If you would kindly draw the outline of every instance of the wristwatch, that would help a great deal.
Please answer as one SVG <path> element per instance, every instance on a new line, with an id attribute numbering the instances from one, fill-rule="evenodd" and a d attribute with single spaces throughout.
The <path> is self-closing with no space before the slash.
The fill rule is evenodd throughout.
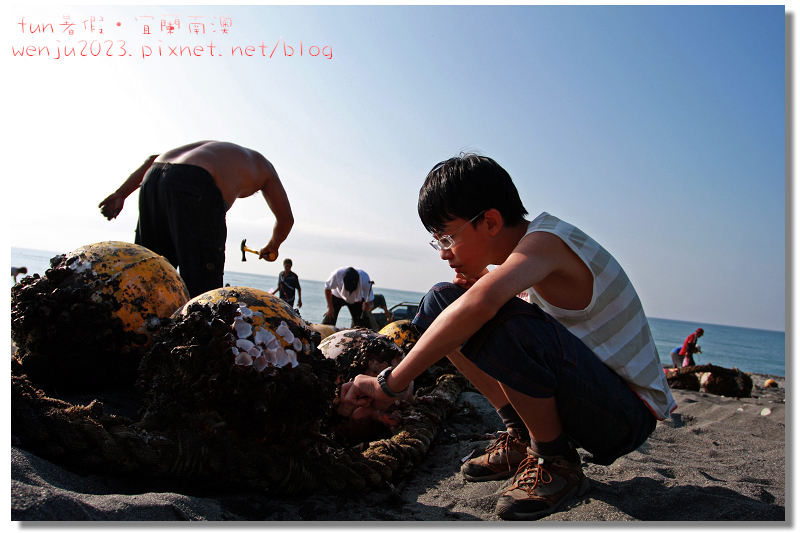
<path id="1" fill-rule="evenodd" d="M 408 390 L 408 387 L 400 392 L 395 392 L 391 390 L 386 383 L 386 379 L 390 374 L 393 367 L 389 366 L 378 374 L 377 379 L 383 393 L 392 398 L 398 398 L 404 396 Z"/>

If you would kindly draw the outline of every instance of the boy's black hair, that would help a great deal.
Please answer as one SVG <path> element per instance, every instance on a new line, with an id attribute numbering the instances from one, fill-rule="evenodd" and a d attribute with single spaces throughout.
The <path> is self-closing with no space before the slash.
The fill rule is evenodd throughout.
<path id="1" fill-rule="evenodd" d="M 457 218 L 469 220 L 483 211 L 493 208 L 497 209 L 503 217 L 505 226 L 514 226 L 520 223 L 528 213 L 522 203 L 517 190 L 509 174 L 491 158 L 471 153 L 463 153 L 458 156 L 438 163 L 428 174 L 419 194 L 418 211 L 421 220 L 428 233 L 441 233 L 447 223 Z M 478 217 L 472 224 L 477 224 L 483 217 Z"/>

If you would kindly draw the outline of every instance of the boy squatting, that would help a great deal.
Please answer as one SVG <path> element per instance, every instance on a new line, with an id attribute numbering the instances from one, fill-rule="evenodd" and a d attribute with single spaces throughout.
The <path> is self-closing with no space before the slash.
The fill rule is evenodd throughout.
<path id="1" fill-rule="evenodd" d="M 508 429 L 482 455 L 464 464 L 461 470 L 468 482 L 515 477 L 497 502 L 496 513 L 503 519 L 537 519 L 550 514 L 590 489 L 576 448 L 580 447 L 592 454 L 591 461 L 605 466 L 639 447 L 653 431 L 657 420 L 665 420 L 675 407 L 639 297 L 621 266 L 605 249 L 577 228 L 544 212 L 531 222 L 508 173 L 489 157 L 467 154 L 438 163 L 428 175 L 420 191 L 417 210 L 425 228 L 435 236 L 432 245 L 456 273 L 453 283 L 438 283 L 425 295 L 413 323 L 425 332 L 397 368 L 388 368 L 377 378 L 361 375 L 342 387 L 342 400 L 356 407 L 355 418 L 390 406 L 424 370 L 446 355 L 495 408 Z M 486 266 L 497 265 L 490 273 Z"/>

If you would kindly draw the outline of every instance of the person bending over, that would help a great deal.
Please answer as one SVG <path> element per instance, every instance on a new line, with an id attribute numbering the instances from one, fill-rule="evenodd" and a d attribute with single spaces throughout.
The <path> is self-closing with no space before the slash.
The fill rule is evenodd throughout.
<path id="1" fill-rule="evenodd" d="M 423 224 L 435 239 L 430 243 L 455 272 L 454 282 L 437 284 L 424 296 L 414 323 L 424 332 L 414 347 L 396 368 L 389 367 L 377 378 L 361 375 L 342 386 L 342 400 L 355 407 L 356 418 L 389 406 L 420 373 L 446 355 L 496 409 L 508 429 L 482 455 L 462 465 L 462 474 L 469 482 L 515 477 L 497 502 L 496 513 L 504 519 L 536 519 L 554 512 L 589 488 L 576 447 L 591 453 L 591 462 L 607 465 L 639 447 L 653 431 L 657 420 L 664 420 L 677 407 L 668 387 L 644 311 L 634 288 L 615 258 L 581 230 L 545 212 L 530 221 L 509 174 L 492 159 L 468 153 L 437 164 L 428 175 L 419 193 L 418 212 Z"/>
<path id="2" fill-rule="evenodd" d="M 382 294 L 374 294 L 373 305 L 373 310 L 382 309 L 385 318 L 385 322 L 383 321 L 384 326 L 392 322 L 393 315 L 389 310 L 385 298 Z M 381 327 L 374 313 L 368 313 L 368 316 L 370 324 L 370 328 L 377 332 L 380 331 Z"/>
<path id="3" fill-rule="evenodd" d="M 324 291 L 327 305 L 322 324 L 336 325 L 338 314 L 342 306 L 347 305 L 352 318 L 352 327 L 370 327 L 369 315 L 373 308 L 374 296 L 372 290 L 372 284 L 368 274 L 364 271 L 355 269 L 351 267 L 342 267 L 332 272 L 325 284 Z"/>
<path id="4" fill-rule="evenodd" d="M 697 344 L 699 338 L 703 336 L 704 332 L 703 328 L 697 328 L 696 331 L 687 336 L 677 356 L 682 359 L 682 367 L 693 366 L 696 364 L 693 356 L 696 353 L 702 353 L 701 348 Z M 681 368 L 681 366 L 676 366 L 677 368 Z"/>
<path id="5" fill-rule="evenodd" d="M 22 266 L 24 267 L 11 267 L 11 276 L 13 277 L 15 284 L 17 280 L 18 275 L 23 274 L 27 274 L 28 271 L 26 267 Z"/>
<path id="6" fill-rule="evenodd" d="M 100 202 L 101 213 L 109 220 L 116 218 L 123 208 L 125 199 L 141 185 L 139 196 L 139 216 L 134 242 L 164 256 L 180 273 L 192 297 L 223 286 L 225 244 L 227 235 L 226 214 L 236 200 L 261 192 L 276 219 L 270 240 L 259 250 L 259 258 L 274 261 L 294 222 L 289 200 L 273 165 L 260 153 L 228 142 L 200 141 L 151 156 L 113 193 Z"/>

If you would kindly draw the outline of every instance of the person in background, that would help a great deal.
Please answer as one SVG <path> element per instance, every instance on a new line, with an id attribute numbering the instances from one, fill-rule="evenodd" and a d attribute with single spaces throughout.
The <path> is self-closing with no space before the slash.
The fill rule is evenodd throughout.
<path id="1" fill-rule="evenodd" d="M 682 367 L 693 366 L 696 364 L 693 357 L 694 353 L 702 353 L 700 348 L 697 344 L 699 338 L 703 336 L 704 332 L 703 328 L 697 328 L 696 331 L 689 335 L 685 340 L 678 354 L 680 358 L 682 358 Z M 676 366 L 680 368 L 681 366 Z"/>
<path id="2" fill-rule="evenodd" d="M 21 274 L 27 274 L 27 268 L 23 266 L 24 267 L 11 267 L 11 274 L 13 278 L 15 283 L 17 282 L 17 276 Z"/>
<path id="3" fill-rule="evenodd" d="M 507 429 L 483 454 L 462 464 L 464 479 L 475 482 L 513 477 L 512 482 L 497 501 L 496 512 L 503 519 L 537 519 L 559 510 L 565 503 L 589 491 L 577 446 L 592 453 L 591 462 L 607 465 L 638 448 L 652 434 L 658 420 L 667 419 L 676 406 L 665 377 L 641 302 L 627 275 L 614 257 L 583 231 L 545 212 L 530 221 L 509 174 L 492 159 L 472 153 L 438 163 L 429 173 L 418 195 L 418 215 L 433 238 L 430 244 L 456 273 L 453 282 L 436 284 L 424 297 L 413 323 L 425 332 L 396 368 L 388 367 L 377 378 L 361 374 L 342 386 L 341 399 L 355 408 L 354 418 L 369 416 L 375 410 L 384 410 L 402 396 L 414 379 L 445 355 L 494 406 Z M 527 301 L 517 296 L 527 291 Z"/>
<path id="4" fill-rule="evenodd" d="M 673 349 L 670 353 L 674 368 L 682 368 L 683 364 L 683 358 L 679 355 L 682 348 L 682 346 L 678 346 Z"/>
<path id="5" fill-rule="evenodd" d="M 293 265 L 292 260 L 287 258 L 283 261 L 284 270 L 279 273 L 277 290 L 281 299 L 288 303 L 294 309 L 295 293 L 297 293 L 297 308 L 302 308 L 302 300 L 301 289 L 298 276 L 291 269 Z"/>
<path id="6" fill-rule="evenodd" d="M 361 327 L 370 328 L 369 315 L 373 308 L 374 297 L 369 276 L 365 271 L 356 269 L 352 267 L 342 267 L 332 272 L 325 284 L 324 292 L 326 297 L 327 307 L 322 324 L 336 325 L 338 314 L 342 306 L 347 305 L 351 315 L 353 327 Z"/>
<path id="7" fill-rule="evenodd" d="M 385 298 L 382 294 L 374 294 L 373 305 L 373 309 L 377 309 L 379 308 L 383 309 L 386 320 L 386 324 L 391 323 L 393 316 L 389 310 Z M 373 313 L 369 313 L 370 327 L 375 331 L 379 331 L 381 328 Z"/>
<path id="8" fill-rule="evenodd" d="M 159 155 L 152 155 L 113 193 L 100 202 L 101 213 L 109 220 L 118 217 L 128 196 L 141 186 L 139 197 L 139 218 L 135 234 L 135 242 L 166 258 L 178 270 L 192 297 L 223 286 L 225 244 L 227 235 L 226 214 L 236 200 L 260 192 L 276 219 L 270 240 L 259 250 L 259 258 L 274 261 L 294 222 L 289 200 L 273 165 L 261 153 L 227 142 L 201 141 L 169 150 Z"/>

